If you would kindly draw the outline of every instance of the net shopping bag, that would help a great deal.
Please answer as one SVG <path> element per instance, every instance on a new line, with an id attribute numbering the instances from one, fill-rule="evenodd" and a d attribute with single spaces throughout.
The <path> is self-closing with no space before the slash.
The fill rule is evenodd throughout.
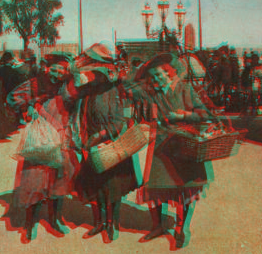
<path id="1" fill-rule="evenodd" d="M 20 143 L 16 151 L 14 158 L 18 158 L 20 156 L 24 157 L 28 161 L 34 164 L 38 165 L 38 164 L 50 166 L 50 167 L 60 169 L 62 166 L 62 162 L 63 160 L 61 151 L 62 141 L 59 132 L 47 121 L 43 117 L 39 115 L 37 119 L 30 122 L 25 128 L 22 133 Z"/>

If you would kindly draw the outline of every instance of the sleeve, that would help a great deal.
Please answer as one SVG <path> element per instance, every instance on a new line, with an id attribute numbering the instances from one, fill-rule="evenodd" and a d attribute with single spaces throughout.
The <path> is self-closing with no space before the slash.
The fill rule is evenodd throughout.
<path id="1" fill-rule="evenodd" d="M 204 104 L 202 102 L 198 95 L 190 83 L 185 83 L 183 90 L 183 100 L 186 112 L 185 116 L 185 120 L 191 122 L 189 121 L 195 122 L 199 122 L 199 121 L 208 119 L 208 111 Z"/>
<path id="2" fill-rule="evenodd" d="M 133 103 L 134 111 L 134 116 L 135 120 L 139 123 L 143 121 L 150 122 L 157 118 L 157 111 L 152 97 L 148 91 L 148 89 L 145 84 L 143 82 L 139 83 L 129 84 L 128 91 L 128 96 L 129 100 Z"/>
<path id="3" fill-rule="evenodd" d="M 36 88 L 31 86 L 31 82 L 30 80 L 23 83 L 17 87 L 7 95 L 7 97 L 6 101 L 9 107 L 13 109 L 16 112 L 20 112 L 20 111 L 24 112 L 28 109 L 27 108 L 32 100 L 33 99 L 32 94 L 33 94 L 37 93 L 32 91 L 37 89 Z"/>
<path id="4" fill-rule="evenodd" d="M 206 109 L 204 104 L 202 102 L 199 96 L 190 83 L 186 83 L 184 86 L 184 92 L 183 90 L 184 97 L 184 101 L 185 107 L 186 109 L 191 111 L 196 108 L 201 108 Z"/>
<path id="5" fill-rule="evenodd" d="M 67 103 L 73 102 L 78 99 L 82 99 L 86 97 L 87 96 L 89 96 L 97 94 L 101 94 L 112 88 L 113 84 L 113 83 L 109 82 L 105 75 L 97 71 L 86 71 L 75 75 L 73 79 L 71 79 L 69 83 L 63 88 L 62 92 L 62 96 L 64 100 L 64 101 L 69 102 Z"/>
<path id="6" fill-rule="evenodd" d="M 123 106 L 124 106 L 119 97 L 118 89 L 114 88 L 116 89 L 112 89 L 107 93 L 103 94 L 100 98 L 99 102 L 101 106 L 99 106 L 102 118 L 104 123 L 103 126 L 104 129 L 107 133 L 111 139 L 117 138 L 120 133 L 125 130 L 123 129 L 126 125 L 128 120 L 124 118 L 124 110 Z M 108 105 L 108 109 L 106 108 Z"/>
<path id="7" fill-rule="evenodd" d="M 88 82 L 83 85 L 77 89 L 78 92 L 80 97 L 82 98 L 86 96 L 99 94 L 103 94 L 103 93 L 108 91 L 109 90 L 113 87 L 114 83 L 109 81 L 106 75 L 101 72 L 97 71 L 88 71 L 83 73 L 81 73 L 85 75 L 88 81 Z"/>

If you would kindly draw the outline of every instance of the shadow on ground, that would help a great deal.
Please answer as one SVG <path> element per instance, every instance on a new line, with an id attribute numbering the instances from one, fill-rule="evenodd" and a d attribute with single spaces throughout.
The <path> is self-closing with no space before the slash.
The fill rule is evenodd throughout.
<path id="1" fill-rule="evenodd" d="M 62 210 L 63 223 L 70 228 L 73 229 L 80 227 L 90 230 L 94 225 L 92 210 L 89 205 L 83 205 L 75 196 L 72 199 L 65 197 Z M 122 203 L 120 214 L 120 232 L 145 233 L 151 230 L 152 226 L 151 217 L 149 211 L 144 209 L 140 209 L 134 206 L 124 203 Z M 25 220 L 25 210 L 17 208 L 12 205 L 13 193 L 7 193 L 0 195 L 0 204 L 6 209 L 0 220 L 5 221 L 6 229 L 9 231 L 17 231 L 22 234 L 24 230 Z M 48 217 L 48 213 L 47 204 L 43 201 L 42 206 L 39 215 L 39 222 L 49 231 L 47 227 Z M 173 228 L 175 222 L 173 217 L 165 215 L 163 219 L 165 228 Z"/>

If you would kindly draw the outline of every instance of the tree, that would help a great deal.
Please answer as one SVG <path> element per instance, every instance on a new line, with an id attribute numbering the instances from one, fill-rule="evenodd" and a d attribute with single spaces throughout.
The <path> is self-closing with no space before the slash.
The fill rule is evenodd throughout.
<path id="1" fill-rule="evenodd" d="M 38 7 L 39 13 L 38 18 L 39 16 L 38 24 L 37 28 L 39 32 L 39 43 L 40 45 L 45 44 L 54 44 L 57 38 L 58 40 L 59 36 L 59 35 L 57 27 L 63 23 L 64 16 L 59 13 L 54 15 L 54 11 L 61 8 L 62 4 L 60 0 L 48 0 L 46 1 L 38 0 Z"/>
<path id="2" fill-rule="evenodd" d="M 8 0 L 3 1 L 1 6 L 2 12 L 5 16 L 7 21 L 4 26 L 4 31 L 8 33 L 12 31 L 19 33 L 24 43 L 24 51 L 28 51 L 28 46 L 31 41 L 38 43 L 38 45 L 47 44 L 54 44 L 59 37 L 59 33 L 57 27 L 63 24 L 64 17 L 59 13 L 53 13 L 62 7 L 62 4 L 60 0 Z"/>

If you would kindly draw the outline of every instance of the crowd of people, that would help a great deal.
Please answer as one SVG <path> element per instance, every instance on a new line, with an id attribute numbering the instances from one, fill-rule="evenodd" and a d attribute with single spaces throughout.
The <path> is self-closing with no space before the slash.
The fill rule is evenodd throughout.
<path id="1" fill-rule="evenodd" d="M 189 210 L 194 208 L 194 204 L 200 197 L 202 191 L 209 182 L 206 171 L 212 169 L 212 163 L 195 162 L 184 158 L 180 152 L 180 144 L 171 139 L 180 123 L 190 124 L 217 120 L 186 77 L 186 68 L 177 53 L 162 53 L 143 63 L 140 59 L 133 59 L 129 74 L 123 63 L 127 61 L 127 56 L 121 51 L 98 42 L 76 57 L 67 52 L 55 52 L 45 55 L 37 68 L 35 59 L 31 59 L 29 71 L 24 69 L 24 65 L 18 62 L 14 69 L 15 57 L 9 52 L 3 54 L 2 61 L 4 67 L 11 65 L 11 70 L 17 72 L 8 75 L 8 81 L 2 79 L 2 86 L 5 92 L 3 99 L 6 110 L 13 113 L 20 124 L 24 124 L 24 129 L 38 127 L 37 137 L 26 136 L 20 141 L 26 143 L 30 137 L 36 139 L 41 137 L 41 127 L 49 128 L 52 133 L 59 135 L 59 143 L 56 156 L 43 148 L 42 153 L 49 153 L 49 158 L 33 157 L 26 155 L 18 157 L 17 176 L 15 180 L 14 198 L 13 205 L 26 210 L 25 231 L 28 240 L 35 239 L 39 212 L 43 203 L 48 203 L 49 225 L 60 234 L 65 234 L 62 226 L 65 222 L 62 213 L 63 198 L 67 195 L 75 195 L 85 204 L 91 204 L 95 226 L 85 234 L 89 237 L 105 231 L 110 242 L 114 240 L 119 229 L 119 217 L 122 197 L 135 190 L 140 201 L 148 204 L 153 226 L 151 231 L 143 237 L 143 241 L 149 241 L 168 232 L 163 225 L 163 204 L 170 203 L 176 208 L 174 235 L 176 247 L 180 248 L 188 244 L 190 237 L 190 227 L 186 223 L 189 219 Z M 132 146 L 142 148 L 135 144 L 136 140 L 126 140 L 122 142 L 123 157 L 115 149 L 108 157 L 108 161 L 116 157 L 119 162 L 99 172 L 98 167 L 102 162 L 95 163 L 92 155 L 100 149 L 115 143 L 133 129 L 148 133 L 147 144 L 147 153 L 142 185 L 139 181 L 132 156 L 137 150 L 126 155 L 126 150 Z"/>
<path id="2" fill-rule="evenodd" d="M 261 67 L 260 57 L 259 53 L 255 51 L 248 53 L 245 50 L 241 60 L 234 47 L 223 46 L 218 49 L 207 53 L 202 59 L 207 69 L 207 74 L 206 79 L 208 82 L 207 91 L 210 97 L 212 97 L 217 106 L 225 106 L 227 111 L 236 112 L 240 112 L 245 110 L 249 107 L 256 109 L 260 106 L 261 102 L 260 103 L 261 87 L 254 87 L 254 76 L 253 69 Z"/>

